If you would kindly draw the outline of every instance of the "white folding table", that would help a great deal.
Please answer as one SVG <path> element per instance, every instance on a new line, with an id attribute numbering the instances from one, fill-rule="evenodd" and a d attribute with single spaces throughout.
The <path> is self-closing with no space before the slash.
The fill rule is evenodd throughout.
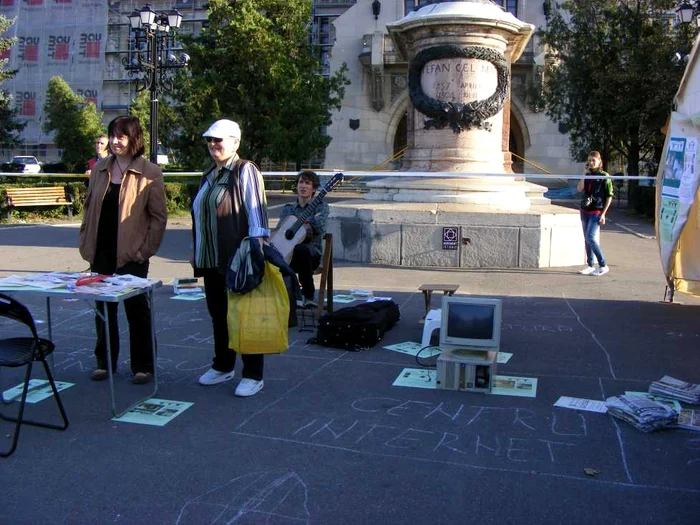
<path id="1" fill-rule="evenodd" d="M 0 292 L 21 295 L 39 295 L 45 297 L 46 301 L 48 332 L 48 339 L 53 340 L 51 313 L 51 297 L 82 299 L 91 304 L 95 312 L 105 321 L 108 377 L 110 387 L 111 405 L 112 412 L 115 417 L 119 417 L 137 405 L 155 396 L 158 388 L 157 361 L 155 335 L 155 321 L 154 290 L 162 285 L 162 281 L 155 281 L 145 287 L 130 289 L 122 293 L 111 295 L 100 293 L 82 293 L 63 288 L 44 289 L 25 286 L 20 287 L 10 286 L 0 286 Z M 105 308 L 104 314 L 99 311 L 93 302 L 100 301 L 107 303 L 122 303 L 128 299 L 142 294 L 146 294 L 150 303 L 152 348 L 154 368 L 153 373 L 153 387 L 147 396 L 135 402 L 122 411 L 117 411 L 114 384 L 114 372 L 112 368 L 109 319 Z"/>

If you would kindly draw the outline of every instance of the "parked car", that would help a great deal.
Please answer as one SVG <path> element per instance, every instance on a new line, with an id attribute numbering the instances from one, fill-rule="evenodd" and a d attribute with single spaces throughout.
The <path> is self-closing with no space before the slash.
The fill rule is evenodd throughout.
<path id="1" fill-rule="evenodd" d="M 38 174 L 41 170 L 41 164 L 36 157 L 32 156 L 16 156 L 12 158 L 11 163 L 10 162 L 11 167 L 10 171 L 15 172 L 30 174 Z"/>
<path id="2" fill-rule="evenodd" d="M 166 148 L 159 142 L 157 146 L 157 164 L 162 167 L 169 164 L 169 160 Z"/>

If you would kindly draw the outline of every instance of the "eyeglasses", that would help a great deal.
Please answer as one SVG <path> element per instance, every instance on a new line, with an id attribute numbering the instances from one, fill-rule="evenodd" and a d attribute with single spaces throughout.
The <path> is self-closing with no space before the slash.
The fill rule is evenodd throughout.
<path id="1" fill-rule="evenodd" d="M 221 143 L 223 139 L 222 138 L 206 137 L 206 142 L 209 143 L 213 142 L 216 143 Z"/>

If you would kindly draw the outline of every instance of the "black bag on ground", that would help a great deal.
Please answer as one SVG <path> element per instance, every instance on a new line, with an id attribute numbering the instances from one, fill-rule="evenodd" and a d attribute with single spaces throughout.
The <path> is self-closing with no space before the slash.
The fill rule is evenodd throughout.
<path id="1" fill-rule="evenodd" d="M 367 349 L 377 344 L 388 330 L 400 319 L 399 307 L 392 300 L 380 300 L 349 307 L 343 308 L 321 316 L 318 322 L 318 329 L 316 337 L 307 342 L 314 344 L 353 351 L 357 351 Z"/>

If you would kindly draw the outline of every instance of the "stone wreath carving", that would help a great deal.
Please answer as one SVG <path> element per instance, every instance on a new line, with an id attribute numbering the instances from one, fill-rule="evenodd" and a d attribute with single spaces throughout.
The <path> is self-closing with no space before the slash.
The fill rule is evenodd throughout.
<path id="1" fill-rule="evenodd" d="M 450 126 L 455 133 L 474 128 L 491 131 L 491 124 L 485 121 L 497 114 L 502 109 L 506 96 L 509 84 L 508 65 L 504 56 L 495 50 L 479 46 L 462 47 L 454 45 L 442 45 L 432 47 L 419 52 L 412 61 L 409 70 L 409 93 L 411 101 L 414 107 L 429 118 L 425 120 L 425 129 L 435 128 L 440 129 Z M 423 68 L 427 62 L 446 58 L 458 58 L 477 59 L 490 62 L 495 68 L 497 73 L 497 86 L 494 94 L 484 100 L 478 100 L 467 103 L 446 102 L 435 99 L 425 94 L 421 85 L 421 76 Z"/>

